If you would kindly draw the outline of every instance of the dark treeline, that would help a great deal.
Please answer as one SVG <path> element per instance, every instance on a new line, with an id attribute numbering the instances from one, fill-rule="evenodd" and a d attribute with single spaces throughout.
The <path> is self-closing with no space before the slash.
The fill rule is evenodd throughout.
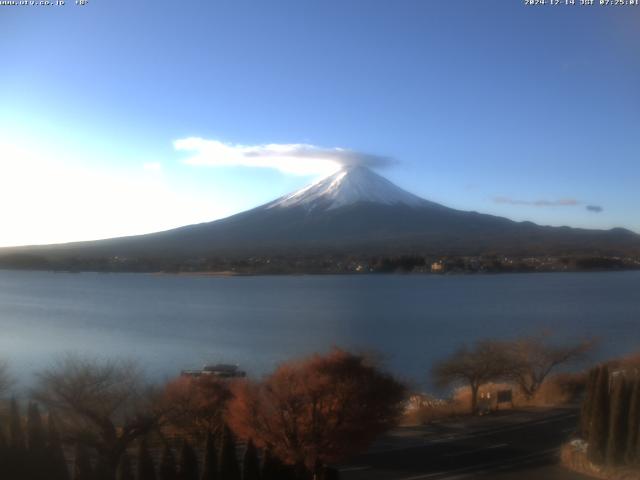
<path id="1" fill-rule="evenodd" d="M 161 272 L 172 273 L 207 272 L 233 272 L 239 274 L 284 274 L 307 273 L 316 274 L 412 272 L 417 273 L 512 273 L 521 272 L 627 270 L 640 268 L 640 258 L 599 256 L 560 256 L 556 257 L 542 256 L 506 256 L 490 253 L 472 256 L 420 254 L 377 255 L 355 254 L 280 254 L 240 257 L 236 256 L 217 256 L 193 258 L 137 257 L 52 257 L 22 253 L 0 255 L 0 268 L 73 272 L 87 271 L 106 272 Z"/>
<path id="2" fill-rule="evenodd" d="M 365 450 L 382 433 L 393 427 L 402 412 L 406 394 L 404 386 L 366 357 L 336 349 L 329 353 L 284 363 L 262 380 L 184 374 L 161 385 L 150 384 L 134 362 L 124 360 L 108 361 L 68 355 L 39 374 L 26 409 L 15 400 L 8 402 L 7 413 L 0 418 L 0 478 L 10 480 L 173 480 L 329 480 L 338 478 L 338 470 L 332 467 Z M 8 390 L 6 365 L 0 363 L 0 394 Z"/>
<path id="3" fill-rule="evenodd" d="M 336 349 L 329 353 L 286 362 L 260 380 L 184 374 L 161 385 L 149 384 L 135 362 L 94 360 L 70 355 L 40 372 L 27 405 L 11 400 L 0 420 L 0 478 L 10 480 L 271 480 L 326 480 L 339 478 L 336 466 L 367 450 L 373 441 L 394 426 L 406 410 L 407 388 L 378 366 L 376 359 Z M 588 341 L 560 345 L 546 334 L 507 341 L 482 341 L 459 349 L 434 367 L 435 378 L 446 384 L 466 385 L 472 389 L 470 414 L 477 412 L 477 388 L 488 381 L 505 380 L 517 387 L 526 398 L 534 397 L 555 367 L 583 358 L 593 345 Z M 588 456 L 596 464 L 619 465 L 640 464 L 640 362 L 627 359 L 596 367 L 588 375 L 580 429 L 588 444 Z M 11 388 L 5 365 L 0 364 L 0 394 Z"/>
<path id="4" fill-rule="evenodd" d="M 37 404 L 30 402 L 27 409 L 26 422 L 22 416 L 17 401 L 11 400 L 8 415 L 0 431 L 0 478 L 11 480 L 66 480 L 70 478 L 62 444 L 55 420 L 53 415 L 48 415 L 45 423 L 42 418 Z"/>
<path id="5" fill-rule="evenodd" d="M 636 465 L 640 462 L 640 372 L 636 366 L 612 366 L 605 364 L 592 369 L 589 373 L 587 384 L 587 392 L 582 407 L 580 428 L 582 436 L 587 442 L 587 456 L 594 464 L 611 466 Z"/>
<path id="6" fill-rule="evenodd" d="M 21 416 L 17 402 L 12 399 L 8 418 L 0 430 L 0 478 L 8 480 L 147 480 L 296 480 L 300 478 L 294 467 L 283 464 L 266 449 L 260 453 L 251 440 L 243 446 L 243 454 L 239 456 L 236 439 L 226 426 L 216 438 L 209 433 L 200 449 L 188 439 L 164 439 L 150 448 L 146 438 L 141 438 L 131 451 L 125 451 L 120 455 L 115 473 L 83 443 L 76 443 L 71 454 L 67 456 L 53 415 L 46 415 L 46 421 L 41 415 L 37 403 L 28 403 L 26 420 Z M 338 470 L 324 466 L 316 477 L 320 480 L 333 480 L 339 478 Z"/>

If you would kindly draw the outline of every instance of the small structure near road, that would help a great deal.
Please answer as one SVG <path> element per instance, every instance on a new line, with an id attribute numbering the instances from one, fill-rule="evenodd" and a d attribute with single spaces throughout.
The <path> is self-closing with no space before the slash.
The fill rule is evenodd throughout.
<path id="1" fill-rule="evenodd" d="M 432 273 L 444 273 L 445 269 L 445 267 L 444 262 L 440 261 L 436 261 L 431 264 L 430 269 Z"/>
<path id="2" fill-rule="evenodd" d="M 506 389 L 502 390 L 498 390 L 496 396 L 496 409 L 498 409 L 501 404 L 508 403 L 513 409 L 513 393 L 511 389 Z"/>
<path id="3" fill-rule="evenodd" d="M 228 364 L 209 364 L 204 366 L 201 370 L 182 370 L 181 375 L 183 376 L 196 377 L 210 376 L 220 378 L 241 378 L 246 376 L 246 371 L 240 370 L 238 365 Z"/>
<path id="4" fill-rule="evenodd" d="M 492 384 L 488 388 L 480 391 L 478 402 L 478 410 L 480 415 L 487 414 L 499 410 L 501 406 L 507 405 L 513 408 L 513 393 L 512 389 L 496 389 Z"/>

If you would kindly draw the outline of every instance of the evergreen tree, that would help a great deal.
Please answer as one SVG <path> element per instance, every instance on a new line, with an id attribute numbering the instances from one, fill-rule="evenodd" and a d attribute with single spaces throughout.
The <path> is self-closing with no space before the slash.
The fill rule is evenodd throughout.
<path id="1" fill-rule="evenodd" d="M 189 442 L 185 439 L 183 442 L 180 454 L 179 465 L 180 465 L 179 472 L 179 476 L 180 480 L 198 480 L 198 461 L 195 453 Z"/>
<path id="2" fill-rule="evenodd" d="M 271 451 L 269 448 L 264 448 L 263 453 L 261 467 L 261 480 L 276 480 L 276 469 L 275 460 Z"/>
<path id="3" fill-rule="evenodd" d="M 252 440 L 249 438 L 246 448 L 243 459 L 243 467 L 242 476 L 243 480 L 260 480 L 260 467 L 257 450 Z"/>
<path id="4" fill-rule="evenodd" d="M 93 471 L 90 460 L 89 456 L 86 450 L 79 442 L 76 446 L 74 463 L 73 480 L 93 480 Z"/>
<path id="5" fill-rule="evenodd" d="M 300 462 L 295 465 L 289 467 L 289 470 L 287 478 L 291 480 L 320 480 L 321 476 L 321 470 L 319 465 L 317 463 L 314 468 L 313 472 L 309 470 L 303 462 Z M 282 479 L 282 474 L 278 477 Z"/>
<path id="6" fill-rule="evenodd" d="M 627 445 L 625 455 L 625 463 L 632 464 L 636 462 L 638 458 L 636 454 L 638 448 L 638 444 L 640 433 L 640 379 L 636 376 L 633 381 L 631 388 L 628 424 L 628 434 Z"/>
<path id="7" fill-rule="evenodd" d="M 279 466 L 278 480 L 311 480 L 312 478 L 309 471 L 302 465 L 297 467 L 294 465 L 288 465 L 280 461 Z"/>
<path id="8" fill-rule="evenodd" d="M 636 465 L 640 464 L 640 433 L 639 431 L 637 438 L 636 446 L 635 455 L 633 459 L 630 463 Z"/>
<path id="9" fill-rule="evenodd" d="M 156 480 L 156 474 L 153 459 L 150 454 L 145 441 L 141 440 L 139 444 L 137 462 L 137 480 Z"/>
<path id="10" fill-rule="evenodd" d="M 47 425 L 47 444 L 49 476 L 49 480 L 69 480 L 70 476 L 69 475 L 67 464 L 61 442 L 59 433 L 57 429 L 55 419 L 52 413 L 49 413 Z"/>
<path id="11" fill-rule="evenodd" d="M 588 447 L 587 453 L 589 460 L 596 464 L 600 464 L 604 463 L 607 447 L 607 443 L 609 416 L 609 373 L 607 365 L 602 365 L 599 370 L 592 407 L 592 420 L 589 428 Z"/>
<path id="12" fill-rule="evenodd" d="M 8 445 L 2 428 L 0 428 L 0 472 L 4 472 L 5 474 L 9 474 L 9 467 L 8 463 L 9 458 Z"/>
<path id="13" fill-rule="evenodd" d="M 128 454 L 126 452 L 121 455 L 116 472 L 116 480 L 134 480 L 134 477 L 130 459 Z"/>
<path id="14" fill-rule="evenodd" d="M 10 407 L 9 440 L 9 446 L 15 452 L 24 450 L 25 446 L 24 435 L 22 425 L 22 421 L 20 416 L 19 407 L 15 398 L 12 398 Z"/>
<path id="15" fill-rule="evenodd" d="M 4 433 L 4 426 L 0 424 L 0 453 L 4 453 L 7 448 L 8 448 L 8 444 Z"/>
<path id="16" fill-rule="evenodd" d="M 611 396 L 611 404 L 609 424 L 609 430 L 606 454 L 606 462 L 611 465 L 618 465 L 623 463 L 627 445 L 628 438 L 629 396 L 629 392 L 627 383 L 623 376 L 619 375 L 622 378 L 616 379 Z"/>
<path id="17" fill-rule="evenodd" d="M 6 451 L 5 464 L 5 471 L 3 473 L 7 478 L 14 479 L 20 479 L 30 477 L 31 473 L 28 468 L 31 464 L 26 460 L 27 452 L 25 446 L 24 436 L 21 417 L 18 404 L 15 398 L 12 398 L 10 405 L 8 432 L 8 443 Z"/>
<path id="18" fill-rule="evenodd" d="M 94 480 L 113 480 L 115 473 L 112 467 L 107 458 L 99 454 L 94 468 Z"/>
<path id="19" fill-rule="evenodd" d="M 222 437 L 220 442 L 219 461 L 220 480 L 241 480 L 240 471 L 236 451 L 235 440 L 230 429 L 225 425 L 222 431 Z"/>
<path id="20" fill-rule="evenodd" d="M 340 478 L 339 472 L 340 471 L 335 468 L 324 466 L 322 470 L 321 476 L 321 480 L 339 480 Z"/>
<path id="21" fill-rule="evenodd" d="M 275 456 L 269 448 L 265 448 L 263 455 L 263 459 L 261 467 L 261 480 L 283 480 L 289 477 L 290 473 L 283 464 L 280 459 Z"/>
<path id="22" fill-rule="evenodd" d="M 25 466 L 28 470 L 28 475 L 31 480 L 44 480 L 49 478 L 49 471 L 50 467 L 47 463 L 48 457 L 46 447 L 46 438 L 41 416 L 37 404 L 30 402 L 27 409 L 27 426 L 26 430 L 27 436 L 27 453 L 25 457 Z"/>
<path id="23" fill-rule="evenodd" d="M 599 367 L 591 369 L 589 372 L 586 385 L 584 398 L 581 409 L 580 432 L 583 439 L 588 439 L 589 431 L 589 427 L 591 423 L 593 414 L 593 403 L 597 383 L 597 379 L 599 371 Z"/>
<path id="24" fill-rule="evenodd" d="M 160 459 L 159 472 L 159 480 L 178 480 L 177 468 L 175 458 L 172 451 L 168 444 L 165 443 Z"/>
<path id="25" fill-rule="evenodd" d="M 218 468 L 217 455 L 214 438 L 212 434 L 209 431 L 206 436 L 205 446 L 204 450 L 203 469 L 201 477 L 201 480 L 218 480 Z"/>
<path id="26" fill-rule="evenodd" d="M 42 455 L 46 448 L 46 438 L 41 416 L 39 410 L 37 403 L 30 403 L 27 412 L 27 444 L 30 452 Z"/>

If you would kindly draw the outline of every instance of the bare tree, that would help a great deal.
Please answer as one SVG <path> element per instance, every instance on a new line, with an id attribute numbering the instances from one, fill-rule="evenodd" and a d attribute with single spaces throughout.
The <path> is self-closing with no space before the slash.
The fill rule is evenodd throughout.
<path id="1" fill-rule="evenodd" d="M 165 385 L 162 396 L 163 407 L 166 413 L 167 422 L 179 431 L 189 436 L 203 440 L 208 433 L 215 434 L 219 433 L 223 424 L 223 417 L 228 403 L 232 397 L 230 381 L 210 376 L 205 376 L 196 378 L 181 376 L 171 381 Z"/>
<path id="2" fill-rule="evenodd" d="M 54 412 L 59 420 L 64 440 L 70 443 L 80 444 L 95 450 L 101 463 L 107 470 L 108 477 L 113 479 L 121 455 L 133 441 L 154 429 L 158 426 L 161 414 L 155 406 L 155 394 L 151 388 L 144 383 L 139 369 L 135 363 L 127 361 L 101 361 L 75 356 L 67 356 L 51 368 L 40 373 L 38 385 L 33 393 L 34 397 Z"/>
<path id="3" fill-rule="evenodd" d="M 437 384 L 444 387 L 456 384 L 466 384 L 471 389 L 471 413 L 477 413 L 478 390 L 482 384 L 502 378 L 506 373 L 506 368 L 508 357 L 503 344 L 499 342 L 487 340 L 480 340 L 471 347 L 463 346 L 446 359 L 436 364 L 433 369 L 432 373 Z"/>
<path id="4" fill-rule="evenodd" d="M 521 338 L 511 342 L 505 342 L 504 346 L 508 356 L 507 367 L 507 377 L 516 383 L 526 398 L 530 399 L 534 396 L 550 373 L 559 366 L 583 358 L 594 346 L 594 340 L 588 340 L 570 343 L 553 343 L 550 333 L 544 333 L 539 335 Z"/>

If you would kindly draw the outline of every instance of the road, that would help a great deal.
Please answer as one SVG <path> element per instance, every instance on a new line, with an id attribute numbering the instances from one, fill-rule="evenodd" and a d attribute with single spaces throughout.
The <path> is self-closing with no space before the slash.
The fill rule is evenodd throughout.
<path id="1" fill-rule="evenodd" d="M 576 427 L 578 416 L 577 409 L 530 409 L 526 410 L 500 412 L 490 416 L 454 422 L 444 422 L 436 426 L 400 428 L 379 441 L 367 454 L 358 457 L 340 468 L 342 480 L 450 480 L 468 478 L 487 478 L 503 480 L 584 480 L 590 478 L 567 470 L 558 465 L 559 446 L 570 438 Z"/>

